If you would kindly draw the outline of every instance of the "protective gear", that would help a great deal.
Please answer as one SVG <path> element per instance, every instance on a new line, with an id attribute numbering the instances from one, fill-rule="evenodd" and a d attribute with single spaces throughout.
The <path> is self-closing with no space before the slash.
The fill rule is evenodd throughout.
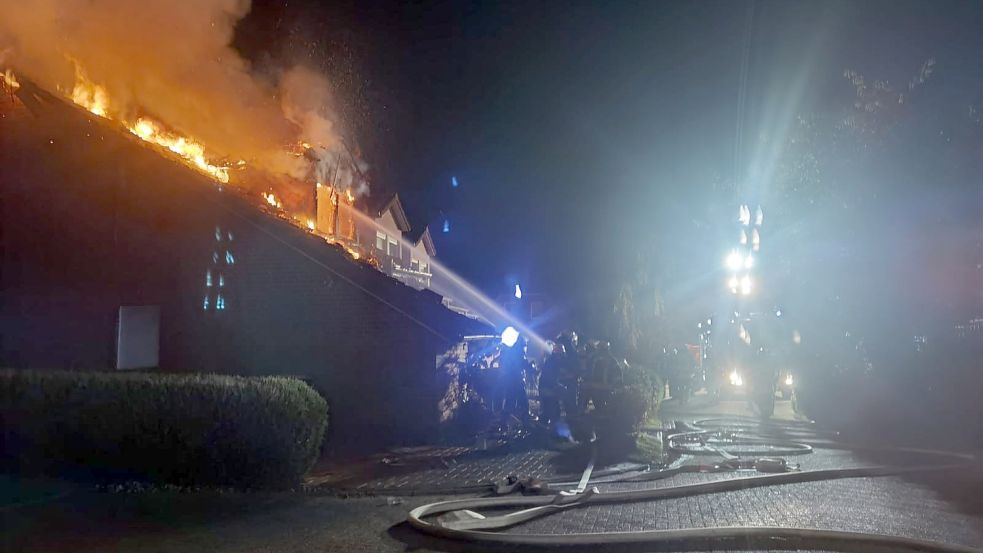
<path id="1" fill-rule="evenodd" d="M 519 341 L 512 347 L 502 347 L 499 363 L 499 373 L 494 405 L 496 409 L 506 414 L 514 416 L 524 423 L 530 420 L 528 397 L 526 392 L 524 374 L 528 365 L 528 361 L 525 356 L 525 339 L 520 337 Z"/>
<path id="2" fill-rule="evenodd" d="M 538 385 L 541 407 L 541 414 L 546 423 L 555 423 L 561 416 L 561 406 L 560 402 L 561 388 L 560 380 L 567 351 L 562 343 L 555 343 L 551 354 L 544 362 Z"/>
<path id="3" fill-rule="evenodd" d="M 683 402 L 687 402 L 692 392 L 692 386 L 694 378 L 694 361 L 687 350 L 681 350 L 674 348 L 671 363 L 672 367 L 670 375 L 670 383 L 671 395 Z"/>
<path id="4" fill-rule="evenodd" d="M 596 346 L 594 353 L 591 357 L 587 378 L 581 388 L 583 402 L 592 401 L 595 408 L 600 408 L 606 405 L 611 398 L 614 391 L 623 388 L 624 384 L 623 368 L 610 351 L 610 342 L 599 342 Z"/>
<path id="5" fill-rule="evenodd" d="M 574 330 L 565 330 L 557 338 L 557 343 L 563 344 L 569 354 L 578 350 L 578 343 L 579 341 L 578 336 Z"/>
<path id="6" fill-rule="evenodd" d="M 756 408 L 760 416 L 767 418 L 773 415 L 775 404 L 775 384 L 777 373 L 774 367 L 774 359 L 772 353 L 759 348 L 755 353 L 748 374 L 750 378 L 749 387 L 749 401 L 753 402 L 752 408 Z"/>

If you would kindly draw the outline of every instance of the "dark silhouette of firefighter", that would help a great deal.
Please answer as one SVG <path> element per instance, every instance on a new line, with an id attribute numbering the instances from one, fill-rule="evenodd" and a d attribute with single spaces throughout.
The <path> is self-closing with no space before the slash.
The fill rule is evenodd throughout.
<path id="1" fill-rule="evenodd" d="M 529 406 L 525 383 L 525 374 L 529 363 L 526 357 L 526 339 L 521 337 L 510 347 L 503 343 L 499 363 L 499 372 L 495 396 L 494 408 L 505 415 L 514 417 L 524 424 L 530 422 Z"/>
<path id="2" fill-rule="evenodd" d="M 543 364 L 538 385 L 541 408 L 541 414 L 542 422 L 552 425 L 556 423 L 562 415 L 561 406 L 561 390 L 560 377 L 566 355 L 566 349 L 563 343 L 555 342 L 549 356 Z"/>
<path id="3" fill-rule="evenodd" d="M 579 337 L 574 331 L 565 331 L 557 338 L 557 342 L 563 346 L 564 352 L 560 359 L 558 380 L 559 386 L 559 397 L 562 408 L 567 417 L 579 415 L 578 398 L 580 379 L 584 372 L 584 360 L 579 350 Z"/>
<path id="4" fill-rule="evenodd" d="M 595 409 L 606 407 L 617 391 L 624 387 L 623 367 L 610 351 L 610 343 L 603 341 L 596 344 L 589 359 L 589 367 L 581 388 L 583 396 L 582 403 L 591 402 Z"/>
<path id="5" fill-rule="evenodd" d="M 556 338 L 550 354 L 544 362 L 539 381 L 542 421 L 553 426 L 565 414 L 570 417 L 578 414 L 577 399 L 580 382 L 582 364 L 578 350 L 578 337 L 574 331 L 565 331 Z"/>

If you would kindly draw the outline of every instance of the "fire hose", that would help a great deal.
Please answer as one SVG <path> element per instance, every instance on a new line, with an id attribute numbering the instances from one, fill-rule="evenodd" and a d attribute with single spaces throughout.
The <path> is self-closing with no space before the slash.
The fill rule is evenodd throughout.
<path id="1" fill-rule="evenodd" d="M 757 449 L 742 447 L 741 452 L 745 455 L 757 455 L 780 456 L 800 455 L 812 453 L 812 447 L 806 444 L 790 440 L 780 440 L 772 438 L 752 437 L 738 431 L 730 431 L 719 428 L 700 428 L 707 425 L 707 421 L 696 421 L 696 429 L 679 431 L 668 435 L 666 439 L 668 450 L 674 453 L 696 455 L 712 454 L 719 455 L 727 459 L 734 459 L 738 458 L 720 446 L 763 446 Z M 688 447 L 682 444 L 699 440 L 701 446 L 699 449 Z M 711 438 L 721 434 L 724 436 L 714 440 L 719 446 L 711 442 Z"/>
<path id="2" fill-rule="evenodd" d="M 982 549 L 898 536 L 808 528 L 774 527 L 724 527 L 618 532 L 559 534 L 505 534 L 494 531 L 567 510 L 597 505 L 671 499 L 778 485 L 851 478 L 893 476 L 965 469 L 973 456 L 934 450 L 899 448 L 892 451 L 921 453 L 960 459 L 960 463 L 906 467 L 869 467 L 805 471 L 730 479 L 664 488 L 602 492 L 595 486 L 587 488 L 593 466 L 593 458 L 575 490 L 535 496 L 470 498 L 433 503 L 414 508 L 408 515 L 408 523 L 419 531 L 439 538 L 518 546 L 574 546 L 616 544 L 681 544 L 689 548 L 695 543 L 759 543 L 763 548 L 818 547 L 841 551 L 859 551 L 870 546 L 912 551 L 980 553 Z M 664 478 L 682 472 L 681 467 L 641 474 L 617 476 L 593 483 L 636 482 Z M 479 514 L 476 509 L 500 509 L 521 508 L 505 515 L 487 516 Z M 707 437 L 706 430 L 684 431 L 666 437 L 670 445 L 673 437 L 686 440 L 686 433 L 700 432 L 699 437 Z M 772 440 L 743 437 L 740 443 L 775 444 Z M 733 459 L 725 458 L 723 470 L 736 466 Z M 764 471 L 775 466 L 753 467 L 753 461 L 745 466 Z M 799 448 L 791 448 L 798 452 L 807 452 Z"/>

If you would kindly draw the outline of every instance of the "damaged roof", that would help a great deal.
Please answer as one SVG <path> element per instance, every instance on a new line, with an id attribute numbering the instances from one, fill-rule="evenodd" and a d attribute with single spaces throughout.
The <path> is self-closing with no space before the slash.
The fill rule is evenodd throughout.
<path id="1" fill-rule="evenodd" d="M 23 151 L 36 152 L 36 159 L 18 159 L 16 163 L 0 163 L 0 180 L 25 188 L 25 177 L 36 179 L 72 178 L 77 175 L 81 187 L 85 180 L 124 173 L 128 184 L 165 180 L 184 197 L 195 197 L 196 205 L 186 206 L 189 214 L 215 208 L 228 214 L 278 243 L 301 263 L 312 263 L 335 276 L 357 293 L 365 294 L 413 324 L 423 326 L 442 339 L 452 343 L 460 334 L 481 334 L 490 331 L 485 325 L 446 309 L 440 296 L 428 290 L 418 291 L 380 272 L 368 264 L 355 261 L 341 246 L 332 244 L 266 211 L 250 197 L 236 192 L 234 186 L 216 186 L 215 182 L 126 132 L 122 127 L 94 115 L 23 81 L 15 97 L 0 98 L 1 127 L 0 146 L 16 141 Z M 381 212 L 392 211 L 397 224 L 410 228 L 397 194 L 393 194 L 383 203 Z M 80 204 L 79 208 L 98 215 L 106 206 Z M 147 190 L 148 204 L 161 194 L 159 190 Z M 45 189 L 61 191 L 60 181 L 45 184 Z M 424 227 L 417 241 L 428 242 L 428 230 Z M 77 194 L 77 188 L 64 187 L 64 194 Z M 148 227 L 161 221 L 144 221 Z M 76 201 L 87 202 L 89 197 L 79 197 Z"/>

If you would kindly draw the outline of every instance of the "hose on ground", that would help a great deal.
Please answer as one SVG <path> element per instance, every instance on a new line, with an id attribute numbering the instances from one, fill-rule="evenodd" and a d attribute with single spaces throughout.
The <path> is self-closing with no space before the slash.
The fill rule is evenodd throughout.
<path id="1" fill-rule="evenodd" d="M 564 534 L 508 534 L 495 531 L 565 510 L 605 504 L 660 500 L 786 484 L 850 478 L 893 476 L 965 469 L 974 456 L 945 451 L 911 448 L 858 447 L 859 449 L 927 454 L 960 461 L 956 463 L 902 467 L 883 466 L 805 471 L 730 479 L 664 488 L 600 492 L 596 486 L 584 490 L 584 480 L 591 478 L 588 470 L 579 483 L 578 493 L 552 491 L 553 495 L 470 498 L 433 503 L 413 509 L 408 516 L 408 523 L 417 530 L 439 538 L 516 546 L 592 546 L 608 544 L 679 544 L 688 548 L 696 544 L 754 544 L 764 548 L 817 548 L 847 552 L 863 551 L 875 546 L 895 551 L 916 551 L 946 553 L 983 553 L 982 549 L 906 537 L 808 528 L 766 527 L 725 527 L 643 531 Z M 763 449 L 759 453 L 742 450 L 744 454 L 776 454 L 780 451 L 795 451 L 787 454 L 812 453 L 811 446 L 790 441 L 731 434 L 728 443 L 779 445 L 779 448 Z M 590 484 L 649 481 L 692 471 L 705 472 L 705 467 L 680 466 L 674 468 L 595 479 Z M 694 439 L 703 440 L 721 432 L 710 420 L 696 422 L 699 429 L 688 429 L 668 435 L 665 439 L 670 448 L 676 440 Z M 502 515 L 484 516 L 473 510 L 517 508 L 521 510 Z M 712 446 L 707 450 L 725 457 L 724 466 L 736 457 Z"/>
<path id="2" fill-rule="evenodd" d="M 824 547 L 842 551 L 856 551 L 863 547 L 878 546 L 911 551 L 979 553 L 983 550 L 903 537 L 802 528 L 740 527 L 700 528 L 695 529 L 569 534 L 506 534 L 490 531 L 509 527 L 564 510 L 594 505 L 667 499 L 785 484 L 835 479 L 896 475 L 961 469 L 966 465 L 941 465 L 902 468 L 873 467 L 808 471 L 733 479 L 664 488 L 600 493 L 595 486 L 583 494 L 572 496 L 537 496 L 469 498 L 427 504 L 410 511 L 408 521 L 411 526 L 424 533 L 441 538 L 489 543 L 536 546 L 547 545 L 590 545 L 644 543 L 667 543 L 693 540 L 722 541 L 745 539 L 795 540 L 810 547 Z M 506 515 L 486 517 L 476 514 L 473 509 L 499 509 L 517 507 L 523 509 Z M 464 513 L 464 518 L 430 521 L 424 518 L 447 513 Z"/>
<path id="3" fill-rule="evenodd" d="M 736 457 L 727 453 L 727 446 L 738 446 L 742 455 L 775 456 L 783 456 L 800 455 L 812 453 L 813 448 L 809 445 L 793 441 L 770 438 L 758 438 L 735 434 L 715 440 L 710 439 L 726 431 L 708 429 L 676 432 L 667 436 L 667 449 L 671 452 L 678 454 L 699 455 L 718 455 L 728 458 Z M 687 447 L 683 444 L 698 440 L 701 444 L 700 448 Z M 757 448 L 745 446 L 758 446 Z"/>

